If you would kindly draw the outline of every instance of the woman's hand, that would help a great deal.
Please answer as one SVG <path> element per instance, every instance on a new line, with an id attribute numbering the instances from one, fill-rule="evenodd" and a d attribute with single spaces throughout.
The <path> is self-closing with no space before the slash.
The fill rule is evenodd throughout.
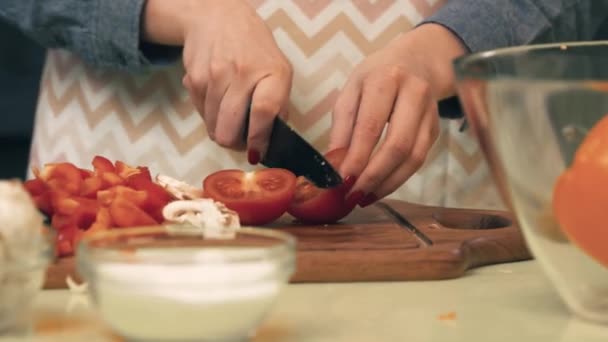
<path id="1" fill-rule="evenodd" d="M 402 35 L 382 49 L 371 55 L 354 70 L 338 98 L 334 108 L 329 150 L 348 146 L 348 151 L 340 170 L 343 178 L 357 179 L 346 201 L 364 206 L 368 205 L 396 190 L 422 166 L 429 151 L 439 134 L 439 117 L 437 111 L 437 100 L 453 93 L 452 59 L 466 52 L 459 40 L 443 27 L 433 24 L 425 24 L 414 30 Z M 385 139 L 380 140 L 386 127 Z"/>
<path id="2" fill-rule="evenodd" d="M 148 0 L 145 23 L 147 37 L 156 37 L 152 41 L 168 44 L 175 43 L 184 45 L 183 60 L 186 72 L 183 82 L 188 91 L 195 106 L 205 121 L 209 137 L 222 146 L 235 149 L 245 148 L 243 137 L 248 106 L 251 105 L 247 143 L 249 162 L 256 164 L 266 150 L 274 119 L 277 115 L 286 116 L 292 77 L 291 66 L 276 44 L 271 32 L 247 1 L 241 0 L 204 1 L 181 0 L 176 1 Z"/>

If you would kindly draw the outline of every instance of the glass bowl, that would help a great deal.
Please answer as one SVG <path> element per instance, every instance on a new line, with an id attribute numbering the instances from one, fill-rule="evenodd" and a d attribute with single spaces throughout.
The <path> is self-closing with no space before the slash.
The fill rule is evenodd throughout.
<path id="1" fill-rule="evenodd" d="M 295 238 L 285 233 L 264 229 L 246 227 L 239 230 L 235 239 L 227 240 L 204 238 L 199 229 L 185 224 L 114 230 L 95 234 L 82 240 L 77 253 L 77 270 L 89 284 L 91 297 L 101 317 L 117 334 L 130 341 L 238 341 L 248 339 L 262 321 L 278 295 L 293 273 L 295 265 Z"/>
<path id="2" fill-rule="evenodd" d="M 469 55 L 455 60 L 455 66 L 457 91 L 471 128 L 478 141 L 505 202 L 516 215 L 531 251 L 567 306 L 579 317 L 596 322 L 608 323 L 608 269 L 566 237 L 553 214 L 552 203 L 556 180 L 571 164 L 578 147 L 588 131 L 608 112 L 608 42 L 591 42 L 538 45 L 502 49 Z M 608 191 L 599 187 L 597 191 Z"/>
<path id="3" fill-rule="evenodd" d="M 3 253 L 0 263 L 4 263 L 0 267 L 0 335 L 20 334 L 28 331 L 33 303 L 36 296 L 40 291 L 44 282 L 46 270 L 54 256 L 54 235 L 48 228 L 41 228 L 39 236 L 31 236 L 26 247 L 27 251 L 20 250 L 10 254 L 0 242 L 0 253 Z M 4 260 L 4 258 L 11 254 L 15 254 L 13 259 Z"/>

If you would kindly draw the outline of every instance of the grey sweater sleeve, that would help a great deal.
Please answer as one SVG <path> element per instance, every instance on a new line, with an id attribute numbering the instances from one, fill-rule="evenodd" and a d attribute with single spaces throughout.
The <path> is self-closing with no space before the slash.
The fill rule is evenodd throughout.
<path id="1" fill-rule="evenodd" d="M 446 4 L 433 15 L 419 24 L 436 23 L 449 29 L 459 37 L 470 52 L 475 52 L 510 46 L 540 43 L 591 40 L 606 17 L 608 10 L 608 0 L 448 0 Z"/>
<path id="2" fill-rule="evenodd" d="M 179 58 L 179 48 L 144 44 L 140 43 L 140 28 L 142 11 L 146 0 L 0 0 L 0 18 L 17 27 L 34 40 L 46 47 L 67 49 L 82 57 L 86 62 L 96 67 L 134 71 L 138 71 L 154 65 L 165 64 Z"/>

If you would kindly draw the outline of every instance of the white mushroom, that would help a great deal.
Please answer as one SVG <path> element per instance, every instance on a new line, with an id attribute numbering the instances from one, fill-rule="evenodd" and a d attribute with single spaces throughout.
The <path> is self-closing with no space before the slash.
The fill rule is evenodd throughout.
<path id="1" fill-rule="evenodd" d="M 5 260 L 19 260 L 25 262 L 36 257 L 43 239 L 40 231 L 43 226 L 43 217 L 36 207 L 32 199 L 19 180 L 0 180 L 0 264 Z"/>
<path id="2" fill-rule="evenodd" d="M 202 189 L 193 186 L 189 184 L 172 178 L 168 176 L 160 174 L 156 176 L 156 182 L 164 188 L 176 198 L 180 200 L 191 200 L 195 199 L 202 198 L 203 193 Z"/>
<path id="3" fill-rule="evenodd" d="M 236 232 L 240 227 L 240 221 L 237 213 L 229 209 L 222 203 L 213 201 L 212 199 L 205 199 L 202 198 L 193 200 L 180 200 L 171 202 L 163 208 L 163 216 L 167 221 L 179 223 L 189 223 L 196 227 L 200 228 L 202 233 L 206 238 L 225 239 L 231 239 L 236 236 Z"/>

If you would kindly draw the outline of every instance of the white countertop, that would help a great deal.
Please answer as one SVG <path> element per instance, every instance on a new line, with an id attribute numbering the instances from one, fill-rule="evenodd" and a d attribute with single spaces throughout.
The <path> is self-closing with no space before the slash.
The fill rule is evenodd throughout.
<path id="1" fill-rule="evenodd" d="M 574 318 L 560 300 L 534 260 L 480 268 L 459 279 L 443 281 L 328 284 L 298 284 L 288 286 L 263 324 L 255 341 L 429 341 L 506 341 L 510 342 L 541 341 L 563 342 L 608 341 L 608 327 L 591 324 Z M 37 299 L 35 311 L 37 336 L 26 338 L 1 338 L 0 341 L 115 341 L 96 317 L 86 297 L 61 290 L 48 290 L 41 293 Z"/>

